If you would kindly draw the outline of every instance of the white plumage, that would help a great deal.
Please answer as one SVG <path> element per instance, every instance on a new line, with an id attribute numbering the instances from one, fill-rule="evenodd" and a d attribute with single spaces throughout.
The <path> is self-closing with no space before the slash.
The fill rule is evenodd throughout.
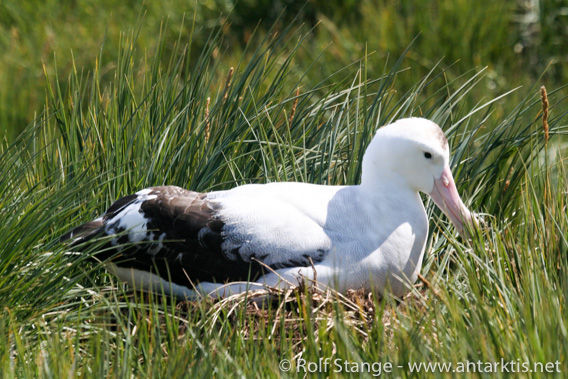
<path id="1" fill-rule="evenodd" d="M 401 120 L 379 129 L 364 155 L 361 185 L 348 186 L 327 186 L 292 182 L 240 186 L 230 190 L 199 194 L 174 187 L 158 187 L 144 190 L 120 200 L 100 219 L 72 232 L 77 243 L 102 234 L 110 235 L 123 231 L 129 242 L 154 241 L 127 251 L 122 248 L 118 237 L 113 238 L 113 246 L 133 263 L 112 261 L 113 271 L 122 279 L 135 286 L 150 290 L 162 289 L 183 299 L 197 296 L 197 291 L 215 296 L 222 296 L 264 286 L 285 286 L 301 278 L 314 279 L 314 267 L 319 283 L 341 290 L 364 287 L 382 292 L 388 287 L 396 297 L 404 295 L 416 279 L 421 267 L 428 233 L 428 221 L 419 192 L 428 193 L 461 233 L 476 221 L 461 201 L 449 168 L 449 150 L 447 141 L 439 126 L 425 119 L 412 118 Z M 242 276 L 254 279 L 251 283 L 225 284 Z M 165 262 L 167 270 L 157 266 Z"/>

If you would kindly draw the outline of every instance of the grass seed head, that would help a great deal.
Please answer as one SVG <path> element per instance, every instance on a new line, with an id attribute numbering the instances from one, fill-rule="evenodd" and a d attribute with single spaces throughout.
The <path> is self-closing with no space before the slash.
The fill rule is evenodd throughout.
<path id="1" fill-rule="evenodd" d="M 545 145 L 548 143 L 549 137 L 548 114 L 549 103 L 548 101 L 547 92 L 545 86 L 542 86 L 540 91 L 541 93 L 541 99 L 543 114 L 543 127 L 545 139 Z"/>
<path id="2" fill-rule="evenodd" d="M 225 91 L 223 99 L 223 105 L 226 101 L 228 96 L 229 89 L 231 84 L 231 80 L 234 72 L 234 67 L 230 67 L 229 72 L 227 76 L 225 88 Z"/>
<path id="3" fill-rule="evenodd" d="M 296 110 L 298 103 L 300 89 L 301 88 L 297 87 L 295 93 L 295 99 L 290 113 L 288 126 L 291 126 Z"/>
<path id="4" fill-rule="evenodd" d="M 206 141 L 208 141 L 210 136 L 210 128 L 209 111 L 210 101 L 210 97 L 207 97 L 206 103 L 205 114 L 206 125 L 205 132 L 205 137 Z"/>

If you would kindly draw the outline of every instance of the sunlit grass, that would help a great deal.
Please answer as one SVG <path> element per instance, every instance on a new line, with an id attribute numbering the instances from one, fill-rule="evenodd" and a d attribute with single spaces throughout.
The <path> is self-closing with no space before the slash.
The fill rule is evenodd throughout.
<path id="1" fill-rule="evenodd" d="M 88 377 L 279 376 L 279 361 L 289 358 L 295 371 L 300 358 L 312 363 L 327 358 L 353 362 L 392 362 L 397 376 L 414 376 L 404 367 L 410 362 L 520 361 L 565 363 L 568 346 L 566 318 L 568 227 L 566 207 L 568 177 L 562 153 L 566 123 L 566 102 L 561 89 L 548 88 L 550 141 L 545 145 L 538 86 L 515 90 L 514 101 L 500 117 L 494 117 L 495 104 L 509 100 L 507 91 L 471 106 L 466 97 L 480 85 L 482 70 L 450 81 L 435 67 L 398 94 L 398 83 L 414 71 L 406 69 L 404 55 L 390 63 L 377 75 L 368 76 L 368 58 L 315 82 L 309 79 L 319 62 L 298 59 L 305 35 L 293 28 L 255 38 L 243 58 L 232 63 L 232 73 L 214 53 L 222 35 L 214 33 L 192 65 L 188 63 L 194 51 L 182 38 L 165 60 L 163 41 L 142 60 L 135 60 L 136 33 L 124 35 L 110 82 L 101 82 L 102 57 L 90 74 L 75 69 L 68 78 L 47 75 L 46 108 L 14 143 L 2 145 L 0 156 L 0 368 L 3 377 Z M 136 293 L 82 255 L 71 254 L 58 238 L 71 227 L 97 216 L 118 197 L 151 185 L 170 184 L 202 191 L 227 188 L 244 183 L 292 180 L 326 184 L 356 184 L 359 180 L 363 151 L 378 127 L 406 115 L 432 118 L 446 130 L 452 149 L 452 166 L 461 195 L 478 213 L 484 213 L 485 224 L 471 241 L 462 240 L 433 207 L 430 240 L 422 272 L 426 280 L 404 299 L 380 298 L 377 294 L 320 292 L 304 288 L 279 294 L 280 298 L 262 308 L 245 295 L 218 302 L 207 299 L 179 304 L 168 297 Z"/>

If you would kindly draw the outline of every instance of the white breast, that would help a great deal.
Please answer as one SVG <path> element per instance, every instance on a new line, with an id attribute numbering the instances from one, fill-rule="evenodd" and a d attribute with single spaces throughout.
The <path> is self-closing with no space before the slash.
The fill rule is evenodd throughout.
<path id="1" fill-rule="evenodd" d="M 283 258 L 292 261 L 306 252 L 320 249 L 326 252 L 326 258 L 315 266 L 318 282 L 335 287 L 340 290 L 363 287 L 374 288 L 382 292 L 388 284 L 395 296 L 407 292 L 408 283 L 416 279 L 416 273 L 421 265 L 427 233 L 427 219 L 420 197 L 415 193 L 388 192 L 369 195 L 359 186 L 322 186 L 299 183 L 275 183 L 268 186 L 244 186 L 228 191 L 215 193 L 213 203 L 219 207 L 219 215 L 226 224 L 225 249 L 241 248 L 250 256 L 269 254 L 266 263 L 271 264 Z M 277 274 L 269 274 L 258 281 L 274 286 L 281 285 L 281 276 L 293 284 L 297 283 L 299 277 L 315 278 L 312 266 L 277 269 Z"/>

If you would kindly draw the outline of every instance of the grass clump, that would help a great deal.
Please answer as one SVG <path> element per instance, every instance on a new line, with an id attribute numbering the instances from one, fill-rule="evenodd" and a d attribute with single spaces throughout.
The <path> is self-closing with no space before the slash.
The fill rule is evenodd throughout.
<path id="1" fill-rule="evenodd" d="M 482 83 L 483 70 L 448 81 L 443 69 L 434 67 L 400 94 L 398 83 L 408 73 L 404 54 L 376 76 L 367 74 L 373 58 L 364 54 L 359 61 L 315 83 L 309 77 L 317 68 L 317 59 L 306 65 L 299 57 L 308 35 L 291 28 L 255 37 L 240 59 L 225 67 L 218 54 L 222 33 L 214 32 L 194 61 L 195 49 L 181 38 L 169 55 L 162 40 L 140 60 L 135 58 L 136 32 L 122 37 L 119 57 L 112 62 L 112 81 L 103 82 L 104 55 L 101 51 L 92 72 L 86 74 L 76 68 L 65 81 L 49 73 L 46 106 L 31 126 L 12 143 L 3 144 L 0 153 L 0 292 L 0 368 L 3 377 L 200 376 L 274 376 L 282 374 L 282 359 L 290 360 L 290 376 L 302 372 L 302 363 L 329 358 L 357 364 L 372 362 L 391 363 L 396 376 L 414 376 L 409 365 L 421 362 L 516 362 L 543 363 L 559 361 L 563 370 L 568 349 L 566 334 L 567 255 L 566 176 L 563 153 L 567 111 L 562 87 L 548 91 L 548 140 L 542 128 L 540 93 L 536 88 L 515 91 L 521 99 L 495 118 L 497 104 L 510 98 L 508 93 L 471 105 L 469 96 Z M 202 191 L 228 188 L 242 183 L 292 180 L 328 184 L 356 184 L 360 176 L 362 155 L 377 127 L 406 116 L 428 117 L 443 127 L 452 147 L 452 165 L 462 197 L 485 216 L 485 227 L 470 241 L 461 240 L 440 215 L 434 216 L 422 274 L 427 279 L 402 300 L 356 291 L 346 294 L 303 288 L 272 294 L 280 300 L 260 308 L 251 293 L 216 302 L 207 299 L 179 304 L 166 296 L 142 295 L 124 287 L 102 268 L 87 263 L 87 255 L 76 256 L 57 240 L 69 228 L 101 213 L 116 198 L 148 186 L 170 184 Z M 325 376 L 344 376 L 330 367 Z M 432 376 L 450 376 L 438 369 Z"/>

